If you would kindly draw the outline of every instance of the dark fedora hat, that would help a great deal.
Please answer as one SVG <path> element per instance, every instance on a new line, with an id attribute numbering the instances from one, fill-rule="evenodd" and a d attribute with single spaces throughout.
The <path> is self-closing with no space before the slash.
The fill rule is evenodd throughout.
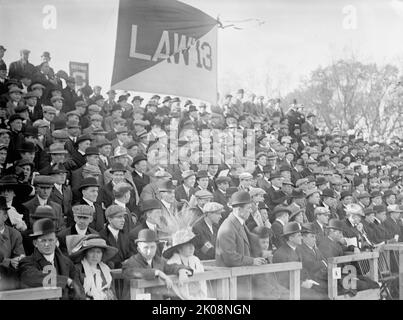
<path id="1" fill-rule="evenodd" d="M 171 180 L 166 180 L 168 181 L 163 181 L 159 188 L 159 191 L 162 192 L 172 191 L 175 190 L 175 186 L 173 184 Z"/>
<path id="2" fill-rule="evenodd" d="M 143 229 L 138 233 L 138 237 L 135 241 L 135 243 L 144 242 L 159 242 L 156 232 L 150 229 Z"/>
<path id="3" fill-rule="evenodd" d="M 343 224 L 340 220 L 336 219 L 330 219 L 328 225 L 324 227 L 328 229 L 335 229 L 340 231 L 344 231 Z"/>
<path id="4" fill-rule="evenodd" d="M 314 234 L 316 233 L 313 228 L 312 223 L 306 223 L 302 225 L 302 233 L 305 234 L 310 233 Z"/>
<path id="5" fill-rule="evenodd" d="M 251 198 L 249 193 L 245 191 L 238 191 L 231 195 L 231 203 L 232 207 L 247 204 L 251 202 Z"/>
<path id="6" fill-rule="evenodd" d="M 95 155 L 99 155 L 99 152 L 97 147 L 88 147 L 85 152 L 85 156 Z"/>
<path id="7" fill-rule="evenodd" d="M 289 208 L 282 206 L 278 206 L 273 210 L 272 214 L 275 218 L 276 217 L 284 213 L 288 213 L 289 217 L 292 213 L 292 212 Z"/>
<path id="8" fill-rule="evenodd" d="M 110 170 L 111 173 L 118 172 L 118 171 L 125 172 L 127 171 L 123 164 L 118 162 L 113 164 Z"/>
<path id="9" fill-rule="evenodd" d="M 143 154 L 140 154 L 138 155 L 133 158 L 132 166 L 133 168 L 135 164 L 139 162 L 144 160 L 147 161 L 147 156 Z"/>
<path id="10" fill-rule="evenodd" d="M 161 203 L 156 199 L 151 199 L 143 201 L 141 208 L 143 214 L 144 213 L 151 210 L 157 209 L 161 209 Z"/>
<path id="11" fill-rule="evenodd" d="M 96 179 L 97 178 L 89 177 L 82 180 L 80 186 L 79 185 L 79 190 L 80 192 L 83 188 L 92 187 L 99 187 L 99 185 Z"/>
<path id="12" fill-rule="evenodd" d="M 49 205 L 41 206 L 41 205 L 37 207 L 35 211 L 30 217 L 36 219 L 34 220 L 46 218 L 53 220 L 55 220 L 57 219 L 56 214 L 54 208 Z"/>
<path id="13" fill-rule="evenodd" d="M 91 136 L 87 134 L 83 134 L 85 135 L 80 135 L 77 139 L 75 144 L 76 146 L 80 143 L 87 140 L 91 141 L 93 140 Z"/>
<path id="14" fill-rule="evenodd" d="M 37 148 L 34 143 L 27 141 L 25 142 L 23 142 L 17 150 L 20 152 L 32 152 L 32 153 L 37 151 Z"/>
<path id="15" fill-rule="evenodd" d="M 200 170 L 197 172 L 196 179 L 204 178 L 208 178 L 208 174 L 206 170 Z"/>
<path id="16" fill-rule="evenodd" d="M 31 193 L 32 189 L 32 188 L 29 184 L 19 183 L 17 179 L 14 175 L 6 175 L 1 178 L 0 179 L 0 190 L 8 190 L 10 189 L 15 191 L 16 195 L 22 196 Z"/>
<path id="17" fill-rule="evenodd" d="M 302 228 L 298 222 L 289 222 L 284 226 L 283 235 L 281 236 L 285 236 L 297 233 L 302 233 Z"/>
<path id="18" fill-rule="evenodd" d="M 49 175 L 65 173 L 68 173 L 68 171 L 62 163 L 58 163 L 58 164 L 53 165 L 50 169 Z"/>
<path id="19" fill-rule="evenodd" d="M 34 222 L 33 227 L 33 232 L 30 236 L 34 238 L 52 233 L 56 231 L 54 222 L 51 219 L 45 218 L 38 220 Z"/>

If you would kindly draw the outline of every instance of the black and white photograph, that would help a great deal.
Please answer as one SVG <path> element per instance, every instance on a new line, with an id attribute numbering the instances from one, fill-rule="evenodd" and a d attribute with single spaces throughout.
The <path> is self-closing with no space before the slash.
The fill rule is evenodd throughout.
<path id="1" fill-rule="evenodd" d="M 149 317 L 236 316 L 255 315 L 257 300 L 403 300 L 403 40 L 403 0 L 0 0 L 0 300 L 72 300 L 107 300 L 138 300 L 136 306 L 146 305 Z"/>

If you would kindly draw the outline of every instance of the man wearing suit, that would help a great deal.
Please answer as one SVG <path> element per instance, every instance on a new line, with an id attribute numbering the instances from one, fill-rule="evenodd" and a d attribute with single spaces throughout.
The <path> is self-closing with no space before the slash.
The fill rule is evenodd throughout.
<path id="1" fill-rule="evenodd" d="M 288 209 L 284 207 L 278 207 L 273 211 L 273 215 L 275 218 L 275 220 L 272 225 L 270 229 L 274 232 L 273 243 L 277 249 L 280 248 L 283 243 L 283 229 L 284 227 L 288 222 L 291 211 Z"/>
<path id="2" fill-rule="evenodd" d="M 387 207 L 389 215 L 386 219 L 384 223 L 385 229 L 387 230 L 389 239 L 394 239 L 398 242 L 402 242 L 403 241 L 402 232 L 402 224 L 400 219 L 400 215 L 403 211 L 399 205 L 390 205 Z"/>
<path id="3" fill-rule="evenodd" d="M 50 175 L 55 181 L 54 185 L 51 192 L 49 199 L 55 202 L 61 206 L 64 218 L 66 216 L 66 225 L 70 227 L 73 223 L 72 202 L 72 196 L 73 198 L 72 192 L 70 186 L 66 185 L 66 181 L 67 171 L 63 165 L 59 163 L 52 167 Z"/>
<path id="4" fill-rule="evenodd" d="M 35 177 L 34 182 L 36 193 L 35 197 L 27 202 L 23 203 L 23 205 L 28 212 L 29 215 L 35 212 L 36 208 L 40 205 L 42 206 L 47 205 L 51 206 L 54 209 L 56 218 L 55 224 L 56 230 L 60 230 L 65 227 L 66 223 L 63 215 L 61 206 L 55 202 L 50 200 L 50 195 L 55 182 L 51 176 L 40 175 Z M 30 228 L 31 226 L 27 224 L 27 227 Z"/>
<path id="5" fill-rule="evenodd" d="M 192 229 L 195 235 L 197 236 L 195 244 L 195 255 L 201 260 L 210 260 L 215 259 L 215 248 L 219 224 L 221 217 L 222 212 L 224 212 L 224 206 L 218 203 L 214 202 L 210 202 L 204 205 L 203 210 L 205 217 L 197 222 Z"/>
<path id="6" fill-rule="evenodd" d="M 105 171 L 111 167 L 111 162 L 110 157 L 112 149 L 112 145 L 111 142 L 106 139 L 103 139 L 98 142 L 97 146 L 99 151 L 99 167 L 103 175 Z"/>
<path id="7" fill-rule="evenodd" d="M 85 299 L 84 291 L 79 281 L 77 272 L 74 265 L 68 257 L 64 256 L 56 244 L 57 243 L 56 230 L 52 220 L 44 218 L 35 222 L 33 226 L 33 231 L 32 236 L 35 248 L 33 254 L 24 258 L 20 261 L 18 271 L 21 282 L 23 288 L 32 287 L 43 287 L 49 272 L 44 272 L 45 267 L 54 266 L 56 273 L 56 281 L 57 287 L 62 287 L 62 299 Z"/>
<path id="8" fill-rule="evenodd" d="M 226 195 L 226 191 L 229 187 L 229 184 L 231 180 L 231 178 L 224 176 L 220 176 L 215 179 L 215 183 L 217 187 L 213 194 L 213 201 L 219 203 L 224 206 L 225 211 L 229 214 L 230 209 L 228 206 L 228 200 Z"/>
<path id="9" fill-rule="evenodd" d="M 66 237 L 69 235 L 79 235 L 98 234 L 97 231 L 89 227 L 90 223 L 93 221 L 94 209 L 87 205 L 75 205 L 72 209 L 75 224 L 62 230 L 56 235 L 59 241 L 59 247 L 63 254 L 67 255 Z"/>
<path id="10" fill-rule="evenodd" d="M 113 193 L 114 199 L 113 203 L 122 207 L 126 209 L 127 213 L 125 217 L 125 221 L 124 232 L 128 234 L 135 226 L 138 220 L 138 216 L 140 215 L 139 209 L 135 206 L 135 211 L 131 211 L 132 206 L 130 203 L 133 199 L 132 195 L 133 187 L 132 185 L 126 182 L 117 182 L 113 187 Z"/>
<path id="11" fill-rule="evenodd" d="M 311 223 L 311 227 L 316 236 L 316 239 L 318 243 L 326 236 L 325 229 L 328 223 L 330 215 L 330 211 L 324 207 L 316 207 L 314 211 L 315 220 Z"/>
<path id="12" fill-rule="evenodd" d="M 12 62 L 9 67 L 9 73 L 8 75 L 10 79 L 15 79 L 19 80 L 24 77 L 28 77 L 28 78 L 32 79 L 36 71 L 35 66 L 28 61 L 29 57 L 30 51 L 26 49 L 21 49 L 20 54 L 21 59 L 17 61 Z"/>
<path id="13" fill-rule="evenodd" d="M 84 205 L 88 205 L 94 209 L 94 217 L 90 227 L 94 229 L 98 232 L 105 227 L 106 220 L 103 208 L 101 204 L 97 203 L 98 193 L 99 189 L 99 185 L 96 179 L 92 177 L 90 177 L 82 180 L 79 188 L 79 192 L 81 192 L 82 196 L 80 200 L 79 204 Z"/>
<path id="14" fill-rule="evenodd" d="M 62 91 L 62 95 L 64 99 L 64 103 L 62 111 L 65 113 L 75 110 L 75 103 L 80 100 L 75 91 L 75 78 L 73 77 L 68 77 L 66 81 L 66 86 Z"/>
<path id="15" fill-rule="evenodd" d="M 169 181 L 164 181 L 161 185 L 159 191 L 160 191 L 161 199 L 160 201 L 161 203 L 162 210 L 171 215 L 176 213 L 177 211 L 177 203 L 175 199 L 175 187 L 170 179 Z"/>
<path id="16" fill-rule="evenodd" d="M 159 189 L 162 184 L 166 181 L 171 179 L 172 176 L 167 172 L 165 171 L 159 170 L 153 175 L 151 181 L 148 185 L 144 186 L 140 196 L 140 206 L 143 201 L 149 200 L 152 199 L 156 199 L 160 200 L 161 198 L 160 192 Z"/>
<path id="17" fill-rule="evenodd" d="M 111 261 L 113 264 L 113 268 L 121 268 L 122 262 L 129 258 L 132 253 L 130 249 L 129 238 L 128 234 L 124 232 L 125 216 L 128 212 L 123 207 L 116 205 L 112 205 L 106 209 L 105 214 L 107 220 L 107 224 L 99 233 L 100 236 L 106 240 L 107 244 L 116 248 L 119 250 L 118 253 Z"/>
<path id="18" fill-rule="evenodd" d="M 179 275 L 179 280 L 182 281 L 194 272 L 190 268 L 180 264 L 167 264 L 165 259 L 162 258 L 158 253 L 158 248 L 159 240 L 156 233 L 152 230 L 146 229 L 142 229 L 139 233 L 139 237 L 135 240 L 136 250 L 136 254 L 132 255 L 128 260 L 123 263 L 122 268 L 122 272 L 125 279 L 139 279 L 152 280 L 158 278 L 162 279 L 166 284 L 168 288 L 172 288 L 172 280 L 165 275 Z M 157 289 L 151 291 L 152 299 L 162 300 L 164 294 L 167 294 L 166 289 L 155 288 Z M 125 281 L 122 297 L 124 299 L 129 299 L 129 285 L 127 281 Z"/>
<path id="19" fill-rule="evenodd" d="M 382 205 L 376 205 L 372 207 L 375 212 L 374 224 L 374 228 L 376 235 L 376 236 L 379 242 L 386 242 L 391 239 L 387 230 L 385 226 L 385 223 L 387 216 L 386 214 L 387 210 L 386 206 Z"/>
<path id="20" fill-rule="evenodd" d="M 298 247 L 302 245 L 302 228 L 298 222 L 290 222 L 285 225 L 283 235 L 283 245 L 274 252 L 273 259 L 273 263 L 298 262 L 302 262 L 302 257 Z M 300 281 L 301 279 L 301 300 L 321 300 L 326 299 L 327 292 L 321 292 L 314 288 L 313 280 L 306 269 L 304 267 L 301 271 Z M 288 272 L 279 272 L 278 277 L 279 283 L 289 289 L 289 277 Z"/>
<path id="21" fill-rule="evenodd" d="M 147 175 L 145 173 L 147 169 L 147 158 L 145 155 L 141 154 L 133 158 L 132 166 L 134 169 L 132 173 L 133 179 L 134 184 L 135 184 L 138 191 L 139 195 L 141 194 L 143 189 L 146 185 L 150 183 L 150 177 Z"/>
<path id="22" fill-rule="evenodd" d="M 175 189 L 175 197 L 179 204 L 179 210 L 182 208 L 185 203 L 189 203 L 191 196 L 195 194 L 196 190 L 195 192 L 194 186 L 196 179 L 196 175 L 194 171 L 192 170 L 187 170 L 182 173 L 182 175 L 183 183 Z"/>
<path id="23" fill-rule="evenodd" d="M 231 201 L 233 211 L 221 225 L 218 231 L 216 243 L 216 265 L 220 267 L 232 267 L 256 265 L 262 265 L 266 263 L 265 259 L 261 257 L 257 257 L 259 252 L 257 236 L 250 233 L 245 224 L 251 212 L 252 205 L 249 193 L 245 191 L 239 191 L 232 194 Z M 247 276 L 237 278 L 238 294 L 237 299 L 252 299 L 252 286 L 251 277 Z"/>
<path id="24" fill-rule="evenodd" d="M 327 263 L 324 257 L 319 250 L 317 246 L 316 232 L 313 229 L 312 224 L 308 223 L 302 226 L 302 244 L 297 247 L 297 251 L 301 257 L 302 261 L 303 269 L 307 271 L 309 278 L 321 284 L 321 287 L 325 289 L 324 293 L 328 292 L 327 291 Z"/>
<path id="25" fill-rule="evenodd" d="M 161 221 L 162 214 L 161 209 L 162 209 L 160 200 L 155 199 L 151 199 L 149 200 L 145 200 L 142 205 L 142 210 L 141 217 L 138 224 L 130 231 L 129 236 L 130 247 L 132 252 L 137 252 L 137 248 L 135 244 L 135 240 L 136 240 L 140 231 L 144 229 L 151 229 L 157 233 L 160 228 L 159 224 L 163 221 Z M 163 250 L 163 242 L 159 246 L 158 244 L 159 249 L 158 254 L 161 255 Z"/>
<path id="26" fill-rule="evenodd" d="M 280 204 L 281 199 L 283 199 L 285 195 L 281 190 L 282 184 L 282 179 L 283 179 L 280 173 L 275 172 L 271 174 L 270 180 L 272 185 L 269 189 L 268 187 L 267 193 L 265 196 L 265 201 L 268 206 L 272 211 L 276 205 Z"/>

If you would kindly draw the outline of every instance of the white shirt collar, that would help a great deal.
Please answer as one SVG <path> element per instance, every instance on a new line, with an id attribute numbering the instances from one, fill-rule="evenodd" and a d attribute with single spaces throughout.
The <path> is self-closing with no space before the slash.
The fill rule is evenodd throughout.
<path id="1" fill-rule="evenodd" d="M 208 223 L 206 217 L 205 220 L 204 218 L 205 222 L 212 234 L 214 234 L 213 230 L 212 225 L 211 225 Z"/>
<path id="2" fill-rule="evenodd" d="M 243 219 L 234 213 L 233 212 L 234 215 L 238 220 L 241 224 L 243 226 L 245 222 Z"/>
<path id="3" fill-rule="evenodd" d="M 52 254 L 48 255 L 43 255 L 45 259 L 49 262 L 53 264 L 54 262 L 54 254 L 55 256 L 54 251 Z"/>
<path id="4" fill-rule="evenodd" d="M 38 200 L 41 206 L 43 206 L 47 204 L 47 200 L 45 200 L 41 198 L 38 196 Z"/>
<path id="5" fill-rule="evenodd" d="M 141 177 L 143 177 L 143 173 L 140 172 L 135 169 L 133 170 Z"/>
<path id="6" fill-rule="evenodd" d="M 85 154 L 86 153 L 80 150 L 78 150 L 79 153 L 84 156 Z"/>
<path id="7" fill-rule="evenodd" d="M 168 202 L 162 199 L 161 200 L 161 201 L 164 205 L 165 207 L 170 208 L 171 206 L 172 205 Z"/>
<path id="8" fill-rule="evenodd" d="M 150 230 L 156 231 L 157 225 L 152 223 L 148 221 L 146 221 L 146 224 Z"/>
<path id="9" fill-rule="evenodd" d="M 278 219 L 276 219 L 276 221 L 279 221 L 282 225 L 283 227 L 285 224 L 282 220 Z"/>
<path id="10" fill-rule="evenodd" d="M 91 201 L 85 198 L 83 198 L 84 201 L 88 203 L 91 207 L 94 207 L 94 203 Z"/>
<path id="11" fill-rule="evenodd" d="M 108 228 L 110 232 L 111 232 L 115 239 L 118 239 L 118 235 L 120 230 L 117 230 L 113 228 L 109 225 L 108 224 Z"/>
<path id="12" fill-rule="evenodd" d="M 84 230 L 79 229 L 77 225 L 78 224 L 75 224 L 75 228 L 78 234 L 81 235 L 86 235 L 87 229 L 87 228 Z"/>
<path id="13" fill-rule="evenodd" d="M 126 208 L 126 204 L 116 199 L 115 198 L 115 203 L 120 206 Z"/>
<path id="14" fill-rule="evenodd" d="M 293 245 L 288 242 L 287 241 L 288 246 L 295 251 L 296 250 L 296 246 Z"/>

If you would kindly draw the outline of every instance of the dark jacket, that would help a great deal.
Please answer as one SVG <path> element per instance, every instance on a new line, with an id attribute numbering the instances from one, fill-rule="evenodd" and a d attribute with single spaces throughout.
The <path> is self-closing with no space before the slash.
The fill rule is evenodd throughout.
<path id="1" fill-rule="evenodd" d="M 55 266 L 57 274 L 56 279 L 56 285 L 62 288 L 62 299 L 79 299 L 82 295 L 84 290 L 78 280 L 77 273 L 71 260 L 64 256 L 58 248 L 55 249 Z M 51 266 L 51 263 L 47 261 L 41 253 L 35 247 L 34 253 L 30 256 L 23 258 L 20 262 L 18 270 L 20 277 L 22 286 L 26 288 L 29 287 L 43 287 L 45 277 L 49 277 L 43 270 L 45 266 Z M 67 287 L 67 281 L 69 278 L 76 282 L 77 288 L 81 290 L 72 290 Z"/>
<path id="2" fill-rule="evenodd" d="M 72 209 L 72 192 L 70 186 L 63 185 L 62 188 L 63 194 L 60 193 L 56 187 L 53 187 L 50 197 L 49 196 L 50 201 L 52 201 L 60 205 L 62 209 L 63 216 L 66 217 L 66 226 L 70 226 L 74 223 Z"/>
<path id="3" fill-rule="evenodd" d="M 98 233 L 102 238 L 106 240 L 107 244 L 116 248 L 120 251 L 110 260 L 113 264 L 113 268 L 121 268 L 123 262 L 131 256 L 132 252 L 130 251 L 129 238 L 127 234 L 121 231 L 119 231 L 117 242 L 107 226 Z"/>
<path id="4" fill-rule="evenodd" d="M 150 183 L 150 178 L 148 175 L 144 174 L 143 173 L 143 177 L 140 177 L 134 169 L 132 173 L 133 181 L 137 189 L 139 196 L 146 185 Z"/>
<path id="5" fill-rule="evenodd" d="M 186 269 L 191 271 L 191 269 L 183 265 L 175 264 L 167 264 L 165 259 L 156 255 L 154 257 L 150 266 L 146 261 L 141 254 L 137 254 L 132 256 L 122 264 L 122 273 L 125 279 L 140 279 L 151 280 L 155 279 L 155 271 L 159 270 L 163 272 L 168 275 L 178 275 L 180 269 Z M 129 290 L 130 286 L 129 281 L 125 281 L 123 299 L 129 299 Z M 151 291 L 153 300 L 162 298 L 161 293 L 158 289 Z"/>
<path id="6" fill-rule="evenodd" d="M 77 235 L 78 233 L 74 224 L 70 227 L 68 227 L 60 231 L 57 235 L 57 237 L 59 241 L 59 248 L 62 252 L 63 254 L 68 255 L 66 243 L 66 237 L 69 235 Z M 89 227 L 88 226 L 86 234 L 97 234 L 99 233 L 95 230 Z"/>
<path id="7" fill-rule="evenodd" d="M 214 224 L 212 225 L 213 233 L 211 233 L 210 229 L 204 219 L 201 219 L 194 225 L 192 230 L 197 237 L 195 241 L 195 255 L 201 260 L 208 260 L 215 259 L 215 249 L 216 241 L 218 230 L 218 226 Z"/>
<path id="8" fill-rule="evenodd" d="M 104 213 L 104 209 L 103 209 L 101 204 L 97 203 L 94 203 L 95 210 L 93 222 L 90 225 L 90 227 L 94 229 L 98 232 L 102 230 L 105 226 L 106 222 L 106 218 Z M 82 198 L 79 204 L 84 205 L 88 205 L 88 203 L 83 199 Z"/>

